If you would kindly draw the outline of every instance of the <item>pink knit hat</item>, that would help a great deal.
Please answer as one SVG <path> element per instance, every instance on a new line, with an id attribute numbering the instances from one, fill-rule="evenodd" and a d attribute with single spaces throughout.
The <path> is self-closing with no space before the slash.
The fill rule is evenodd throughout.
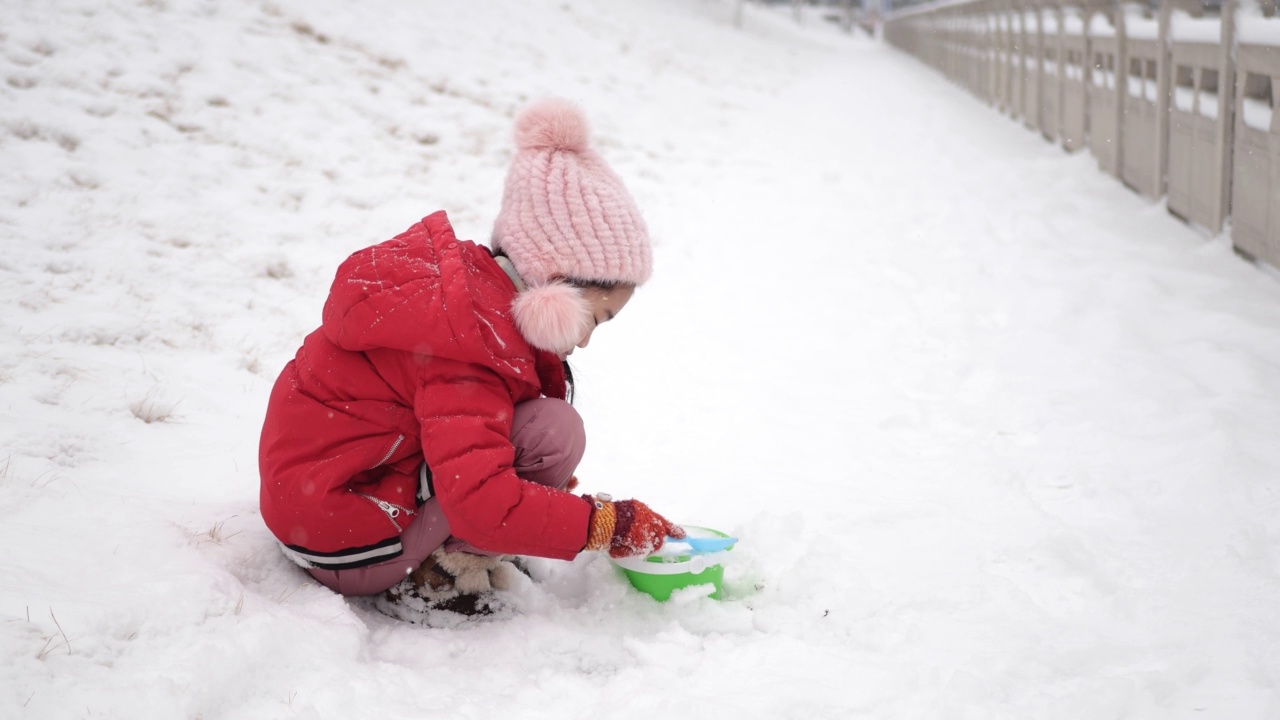
<path id="1" fill-rule="evenodd" d="M 588 125 L 581 111 L 568 100 L 548 99 L 533 103 L 518 115 L 515 126 L 516 153 L 507 176 L 501 210 L 496 220 L 492 240 L 493 249 L 504 252 L 527 286 L 513 302 L 512 315 L 525 338 L 539 348 L 562 353 L 575 345 L 591 323 L 590 308 L 569 281 L 615 283 L 639 285 L 648 280 L 652 267 L 650 239 L 638 208 L 621 181 L 590 144 Z"/>

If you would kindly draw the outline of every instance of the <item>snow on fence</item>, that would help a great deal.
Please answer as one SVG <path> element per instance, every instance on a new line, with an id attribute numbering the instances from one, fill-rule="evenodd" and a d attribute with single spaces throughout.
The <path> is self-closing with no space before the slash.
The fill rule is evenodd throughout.
<path id="1" fill-rule="evenodd" d="M 1120 97 L 1121 87 L 1118 71 L 1124 67 L 1124 39 L 1121 26 L 1123 16 L 1094 12 L 1086 24 L 1091 62 L 1091 81 L 1088 85 L 1086 96 L 1088 124 L 1088 146 L 1104 171 L 1119 177 L 1122 101 Z"/>
<path id="2" fill-rule="evenodd" d="M 1167 169 L 1167 204 L 1170 212 L 1215 234 L 1221 231 L 1228 210 L 1230 183 L 1231 96 L 1232 58 L 1230 47 L 1229 18 L 1194 18 L 1183 12 L 1174 12 L 1171 17 L 1169 36 L 1171 83 Z"/>
<path id="3" fill-rule="evenodd" d="M 1041 93 L 1043 68 L 1042 59 L 1042 38 L 1039 8 L 1019 13 L 1021 39 L 1020 43 L 1023 62 L 1021 68 L 1023 77 L 1022 112 L 1024 123 L 1029 129 L 1036 130 L 1040 129 Z"/>
<path id="4" fill-rule="evenodd" d="M 1025 117 L 1025 105 L 1024 98 L 1026 91 L 1026 46 L 1023 25 L 1023 18 L 1020 12 L 1015 11 L 1008 14 L 1010 52 L 1008 56 L 1010 67 L 1010 80 L 1011 84 L 1009 100 L 1012 110 L 1012 114 L 1016 117 Z"/>
<path id="5" fill-rule="evenodd" d="M 1090 65 L 1087 61 L 1089 57 L 1083 10 L 1077 8 L 1062 8 L 1061 40 L 1064 68 L 1062 80 L 1062 98 L 1059 136 L 1064 147 L 1073 153 L 1087 146 L 1087 84 L 1090 80 Z"/>
<path id="6" fill-rule="evenodd" d="M 1148 19 L 1131 11 L 1124 14 L 1126 92 L 1122 94 L 1121 131 L 1121 178 L 1129 185 L 1147 198 L 1158 199 L 1164 194 L 1165 154 L 1168 110 L 1167 69 L 1167 21 Z"/>
<path id="7" fill-rule="evenodd" d="M 1041 45 L 1041 79 L 1039 115 L 1041 133 L 1051 141 L 1055 141 L 1061 133 L 1063 93 L 1063 34 L 1060 28 L 1062 21 L 1062 12 L 1055 8 L 1045 8 L 1041 13 L 1042 30 Z"/>
<path id="8" fill-rule="evenodd" d="M 1243 254 L 1280 267 L 1280 116 L 1275 103 L 1280 91 L 1280 18 L 1258 8 L 1252 0 L 1228 0 L 1222 13 L 1205 17 L 1204 8 L 1184 0 L 1168 0 L 1154 12 L 1145 5 L 1099 4 L 1099 0 L 978 0 L 916 7 L 891 15 L 884 24 L 884 37 L 894 46 L 921 58 L 1007 114 L 1072 152 L 1088 147 L 1101 168 L 1147 198 L 1167 198 L 1168 211 L 1216 236 L 1229 224 L 1233 245 Z"/>
<path id="9" fill-rule="evenodd" d="M 1280 89 L 1280 20 L 1242 15 L 1239 19 L 1236 53 L 1234 170 L 1233 179 L 1232 235 L 1234 244 L 1248 255 L 1273 259 L 1280 257 L 1280 113 L 1275 112 L 1275 98 Z"/>
<path id="10" fill-rule="evenodd" d="M 995 50 L 994 60 L 991 77 L 992 85 L 992 98 L 996 106 L 1004 111 L 1009 111 L 1009 67 L 1008 56 L 1012 44 L 1009 40 L 1008 29 L 1008 18 L 1006 13 L 997 13 L 992 19 L 993 42 Z"/>

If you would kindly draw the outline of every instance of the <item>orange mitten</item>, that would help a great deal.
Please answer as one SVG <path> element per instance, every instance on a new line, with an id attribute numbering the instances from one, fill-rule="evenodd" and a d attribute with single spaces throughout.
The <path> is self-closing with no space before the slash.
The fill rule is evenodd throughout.
<path id="1" fill-rule="evenodd" d="M 650 555 L 661 547 L 666 537 L 684 538 L 685 531 L 651 510 L 647 505 L 635 500 L 612 501 L 610 496 L 602 493 L 595 496 L 583 495 L 592 506 L 586 550 L 608 550 L 610 556 L 615 558 Z"/>

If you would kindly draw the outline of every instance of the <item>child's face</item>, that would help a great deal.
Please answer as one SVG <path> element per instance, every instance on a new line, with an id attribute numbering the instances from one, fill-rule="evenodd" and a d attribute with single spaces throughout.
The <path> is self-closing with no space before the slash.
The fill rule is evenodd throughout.
<path id="1" fill-rule="evenodd" d="M 596 287 L 589 287 L 579 290 L 590 306 L 593 319 L 585 333 L 575 347 L 582 348 L 587 347 L 594 331 L 599 325 L 613 319 L 629 301 L 634 293 L 635 287 L 630 285 L 625 285 L 610 289 L 604 289 Z M 566 357 L 574 352 L 571 347 L 564 355 Z"/>

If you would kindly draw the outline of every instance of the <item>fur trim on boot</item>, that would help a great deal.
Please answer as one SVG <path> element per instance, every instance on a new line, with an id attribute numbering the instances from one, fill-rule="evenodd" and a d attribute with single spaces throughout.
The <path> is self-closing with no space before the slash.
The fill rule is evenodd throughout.
<path id="1" fill-rule="evenodd" d="M 494 590 L 508 590 L 513 589 L 521 572 L 513 562 L 513 556 L 485 556 L 462 552 L 442 552 L 438 560 L 438 566 L 453 576 L 454 580 L 453 587 L 460 593 L 480 594 Z"/>
<path id="2" fill-rule="evenodd" d="M 377 610 L 397 619 L 434 626 L 452 626 L 465 619 L 509 613 L 512 609 L 508 600 L 500 593 L 513 589 L 522 574 L 527 575 L 517 564 L 514 556 L 485 556 L 462 552 L 447 552 L 439 548 L 402 582 L 379 597 L 375 603 Z"/>

